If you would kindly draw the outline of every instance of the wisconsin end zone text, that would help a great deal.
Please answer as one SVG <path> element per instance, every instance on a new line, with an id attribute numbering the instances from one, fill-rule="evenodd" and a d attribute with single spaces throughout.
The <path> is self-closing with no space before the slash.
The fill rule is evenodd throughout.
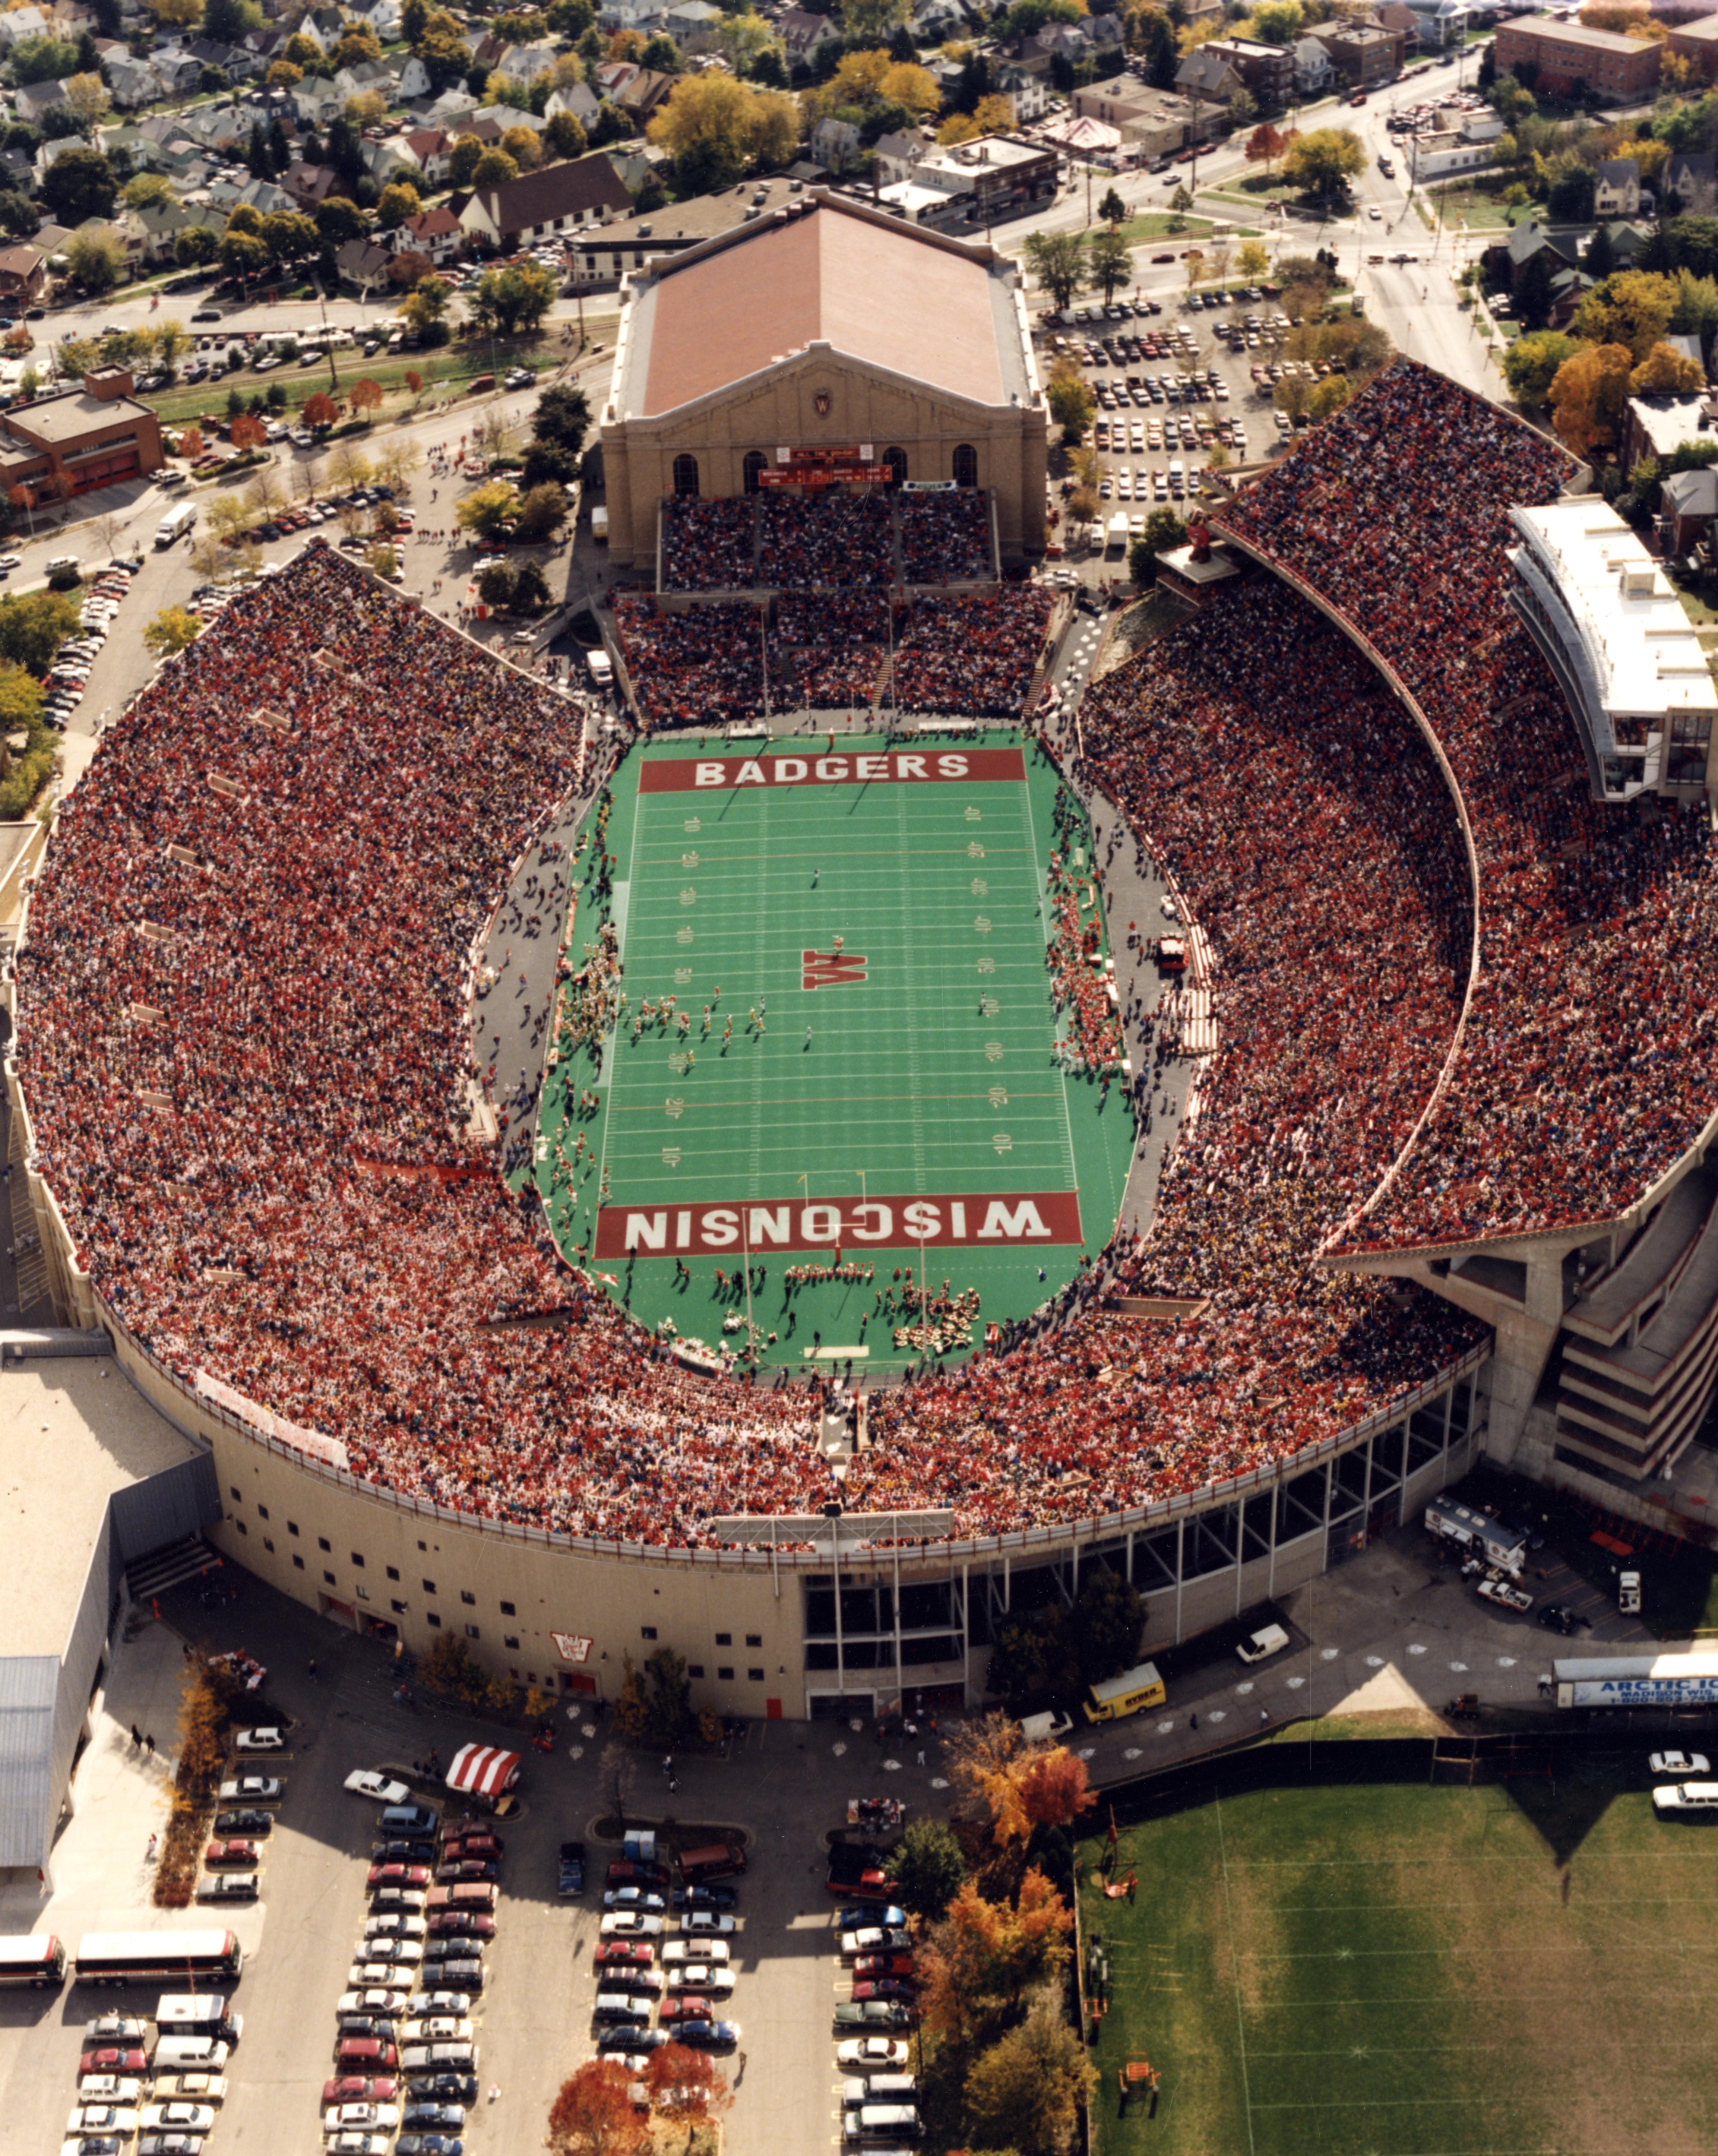
<path id="1" fill-rule="evenodd" d="M 950 1198 L 891 1197 L 858 1204 L 847 1200 L 715 1204 L 682 1207 L 606 1207 L 598 1214 L 596 1255 L 608 1258 L 680 1253 L 857 1249 L 1080 1244 L 1083 1240 L 1076 1192 Z"/>

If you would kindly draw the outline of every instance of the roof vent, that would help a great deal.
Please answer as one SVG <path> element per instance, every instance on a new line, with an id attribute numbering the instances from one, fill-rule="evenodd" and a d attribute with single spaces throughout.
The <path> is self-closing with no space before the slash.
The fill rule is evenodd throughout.
<path id="1" fill-rule="evenodd" d="M 643 238 L 651 237 L 654 228 L 651 223 L 646 223 L 638 225 L 636 228 L 637 237 Z"/>

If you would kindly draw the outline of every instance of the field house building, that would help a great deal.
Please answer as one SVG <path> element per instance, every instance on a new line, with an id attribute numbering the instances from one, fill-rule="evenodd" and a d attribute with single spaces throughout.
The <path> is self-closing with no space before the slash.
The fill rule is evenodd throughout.
<path id="1" fill-rule="evenodd" d="M 1048 423 L 1018 270 L 988 245 L 951 240 L 813 189 L 760 217 L 627 277 L 611 397 L 600 419 L 612 546 L 617 562 L 654 573 L 660 503 L 665 496 L 731 497 L 758 491 L 760 475 L 792 451 L 852 448 L 867 467 L 888 466 L 892 480 L 936 481 L 988 490 L 1003 560 L 1040 557 L 1044 544 Z"/>

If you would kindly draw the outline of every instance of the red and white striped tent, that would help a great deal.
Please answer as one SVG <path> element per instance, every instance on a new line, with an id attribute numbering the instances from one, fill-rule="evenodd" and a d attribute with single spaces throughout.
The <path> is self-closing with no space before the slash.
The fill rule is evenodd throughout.
<path id="1" fill-rule="evenodd" d="M 515 1784 L 521 1759 L 519 1753 L 484 1745 L 467 1744 L 454 1757 L 446 1776 L 447 1787 L 454 1791 L 493 1799 Z"/>

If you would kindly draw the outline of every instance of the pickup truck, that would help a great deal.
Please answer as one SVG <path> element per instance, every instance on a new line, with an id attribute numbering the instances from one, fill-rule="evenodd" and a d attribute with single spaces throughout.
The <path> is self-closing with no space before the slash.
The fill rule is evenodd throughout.
<path id="1" fill-rule="evenodd" d="M 881 1852 L 862 1845 L 837 1843 L 830 1849 L 827 1890 L 838 1898 L 860 1902 L 888 1902 L 895 1892 L 884 1869 Z"/>
<path id="2" fill-rule="evenodd" d="M 1485 1578 L 1479 1583 L 1477 1592 L 1480 1597 L 1504 1608 L 1523 1613 L 1531 1609 L 1534 1599 L 1531 1594 L 1500 1578 Z"/>

